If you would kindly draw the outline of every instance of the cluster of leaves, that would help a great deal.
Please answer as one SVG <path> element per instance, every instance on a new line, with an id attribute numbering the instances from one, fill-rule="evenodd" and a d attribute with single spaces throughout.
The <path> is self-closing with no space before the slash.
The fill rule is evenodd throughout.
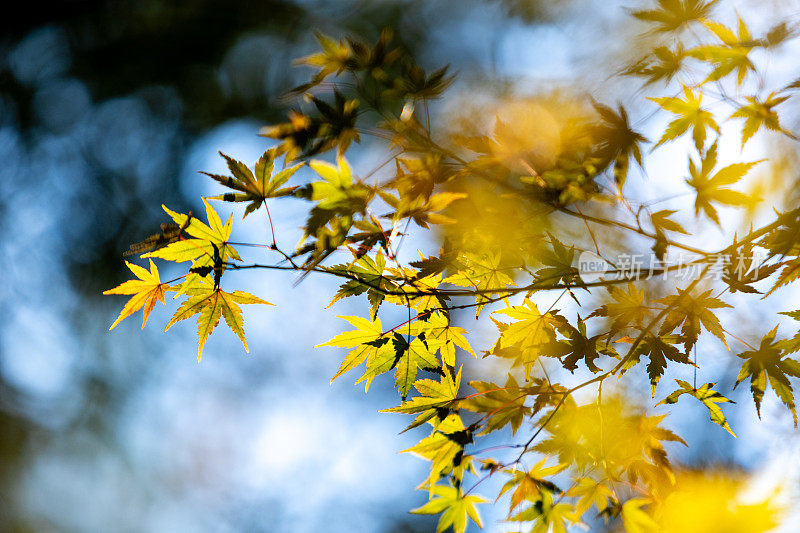
<path id="1" fill-rule="evenodd" d="M 683 439 L 662 425 L 666 415 L 652 415 L 618 393 L 601 393 L 611 377 L 645 376 L 659 405 L 672 405 L 689 395 L 721 430 L 735 436 L 720 404 L 733 403 L 710 382 L 697 386 L 698 352 L 713 346 L 727 354 L 731 338 L 749 348 L 734 354 L 743 361 L 735 385 L 748 379 L 758 415 L 769 387 L 797 419 L 791 378 L 800 377 L 800 362 L 789 356 L 800 350 L 800 335 L 778 341 L 776 328 L 764 335 L 756 349 L 724 328 L 725 293 L 764 297 L 800 278 L 800 210 L 794 208 L 716 250 L 702 250 L 673 237 L 688 234 L 676 208 L 651 211 L 647 202 L 635 202 L 625 195 L 632 161 L 644 168 L 647 138 L 632 125 L 627 108 L 551 95 L 498 105 L 496 119 L 488 130 L 436 135 L 429 124 L 428 101 L 440 97 L 451 82 L 443 68 L 428 75 L 386 31 L 374 45 L 317 35 L 322 50 L 299 62 L 318 69 L 309 82 L 296 90 L 314 110 L 291 110 L 287 122 L 266 128 L 262 134 L 277 141 L 252 168 L 223 154 L 231 176 L 207 174 L 226 191 L 210 200 L 246 204 L 244 216 L 289 197 L 310 203 L 300 243 L 291 252 L 279 248 L 273 227 L 271 243 L 260 244 L 279 257 L 274 264 L 247 263 L 233 246 L 231 217 L 225 223 L 205 198 L 207 222 L 163 208 L 173 221 L 130 250 L 145 257 L 190 264 L 183 276 L 163 283 L 151 258 L 150 270 L 129 263 L 136 277 L 105 293 L 132 295 L 113 326 L 142 308 L 145 320 L 168 291 L 184 299 L 166 327 L 198 314 L 198 355 L 221 317 L 246 345 L 240 304 L 269 303 L 253 295 L 219 288 L 228 271 L 266 268 L 327 275 L 343 281 L 329 305 L 350 297 L 367 296 L 366 316 L 341 316 L 352 328 L 319 345 L 348 350 L 334 379 L 358 368 L 366 389 L 383 374 L 391 374 L 401 403 L 384 411 L 414 416 L 406 430 L 428 426 L 430 431 L 407 451 L 431 463 L 429 473 L 419 486 L 430 498 L 416 513 L 440 515 L 438 531 L 464 532 L 469 521 L 482 525 L 477 505 L 488 501 L 472 490 L 491 475 L 506 479 L 497 496 L 509 499 L 508 519 L 542 533 L 597 519 L 619 522 L 628 532 L 708 530 L 686 528 L 684 518 L 704 512 L 692 495 L 715 489 L 733 499 L 744 486 L 740 478 L 698 474 L 673 466 L 666 450 Z M 741 16 L 734 30 L 711 18 L 719 0 L 658 0 L 656 7 L 632 12 L 656 38 L 654 48 L 621 73 L 643 78 L 645 86 L 679 84 L 678 94 L 648 98 L 673 116 L 652 150 L 692 132 L 686 183 L 695 200 L 693 221 L 699 232 L 708 218 L 721 228 L 720 207 L 751 208 L 754 199 L 733 188 L 759 161 L 718 165 L 721 123 L 744 118 L 741 147 L 762 129 L 794 138 L 780 123 L 775 107 L 787 100 L 798 84 L 766 95 L 745 93 L 748 78 L 760 72 L 751 52 L 775 48 L 792 36 L 786 24 L 779 24 L 762 37 L 753 37 Z M 358 177 L 344 155 L 365 131 L 387 141 L 392 151 L 387 178 Z M 634 253 L 645 243 L 661 261 L 670 247 L 695 254 L 687 263 L 633 270 L 603 256 L 614 249 Z M 776 510 L 768 502 L 751 506 L 726 505 L 725 531 L 762 531 L 775 522 Z M 441 243 L 441 252 L 407 263 L 398 259 L 399 247 L 416 226 Z M 474 350 L 457 316 L 465 308 L 498 332 L 484 350 Z M 575 263 L 588 251 L 611 267 L 592 279 Z M 479 372 L 478 354 L 508 372 L 496 383 L 489 371 L 462 385 L 462 376 Z M 666 394 L 658 386 L 666 372 L 695 374 L 693 381 L 677 379 L 678 388 Z M 486 457 L 478 444 L 504 435 L 524 442 L 494 447 L 495 458 Z M 685 286 L 670 286 L 655 277 L 676 270 L 690 271 Z M 407 320 L 385 326 L 390 306 L 406 309 Z M 315 157 L 335 149 L 335 164 Z M 596 386 L 597 400 L 576 397 Z M 723 120 L 718 109 L 725 105 L 733 108 Z M 335 265 L 325 264 L 332 255 L 345 258 Z M 754 249 L 765 251 L 763 261 L 754 260 Z M 800 310 L 783 313 L 800 322 Z M 716 281 L 706 275 L 714 269 L 722 274 Z M 577 315 L 555 307 L 577 307 Z M 693 32 L 701 27 L 710 43 Z"/>

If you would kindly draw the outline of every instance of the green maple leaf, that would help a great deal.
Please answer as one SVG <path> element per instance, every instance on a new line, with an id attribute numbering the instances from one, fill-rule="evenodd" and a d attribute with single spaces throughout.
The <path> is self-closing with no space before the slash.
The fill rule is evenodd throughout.
<path id="1" fill-rule="evenodd" d="M 639 10 L 630 12 L 633 16 L 641 20 L 656 23 L 653 31 L 664 33 L 673 32 L 681 29 L 693 22 L 706 18 L 719 0 L 656 0 L 657 8 L 649 10 Z"/>
<path id="2" fill-rule="evenodd" d="M 407 427 L 403 432 L 419 426 L 436 416 L 443 420 L 446 415 L 441 417 L 441 412 L 448 413 L 458 402 L 457 397 L 461 379 L 461 368 L 454 379 L 449 372 L 445 372 L 438 382 L 430 379 L 422 379 L 414 381 L 414 387 L 420 395 L 404 402 L 399 406 L 383 410 L 380 412 L 392 412 L 410 414 L 420 414 L 413 423 Z"/>
<path id="3" fill-rule="evenodd" d="M 797 416 L 792 387 L 787 376 L 800 377 L 800 362 L 784 356 L 786 341 L 775 341 L 777 330 L 777 325 L 762 339 L 758 349 L 749 350 L 736 355 L 745 360 L 738 375 L 735 387 L 746 379 L 750 377 L 751 390 L 759 418 L 760 418 L 760 407 L 768 383 L 780 399 L 793 414 L 795 426 L 797 425 Z"/>
<path id="4" fill-rule="evenodd" d="M 416 335 L 424 334 L 426 344 L 432 351 L 439 350 L 443 363 L 451 367 L 455 366 L 456 357 L 455 350 L 456 346 L 476 357 L 475 353 L 465 337 L 467 330 L 451 325 L 448 317 L 438 312 L 433 312 L 417 321 L 412 331 Z"/>
<path id="5" fill-rule="evenodd" d="M 726 347 L 728 347 L 724 332 L 719 320 L 710 309 L 727 308 L 732 307 L 721 300 L 710 296 L 712 291 L 711 289 L 694 296 L 686 289 L 677 288 L 677 294 L 665 297 L 655 301 L 671 308 L 662 324 L 659 335 L 666 334 L 681 326 L 681 335 L 685 340 L 686 351 L 696 343 L 701 331 L 701 326 L 721 340 Z"/>
<path id="6" fill-rule="evenodd" d="M 367 297 L 371 305 L 371 317 L 375 318 L 379 307 L 385 298 L 385 294 L 378 289 L 389 290 L 400 290 L 389 277 L 384 274 L 386 263 L 384 255 L 379 250 L 374 259 L 365 255 L 346 265 L 336 265 L 328 267 L 327 271 L 345 274 L 356 277 L 342 284 L 336 294 L 327 307 L 331 306 L 340 299 L 367 293 Z"/>
<path id="7" fill-rule="evenodd" d="M 443 421 L 434 423 L 433 418 L 427 422 L 434 426 L 432 433 L 410 448 L 403 450 L 403 453 L 410 453 L 431 462 L 431 470 L 429 476 L 421 486 L 427 486 L 432 491 L 436 483 L 442 476 L 452 472 L 456 474 L 463 473 L 468 463 L 468 458 L 463 456 L 464 443 L 471 442 L 471 435 L 464 426 L 460 417 L 456 414 L 450 414 Z"/>
<path id="8" fill-rule="evenodd" d="M 400 334 L 396 332 L 392 340 L 397 360 L 395 374 L 395 383 L 398 390 L 405 399 L 416 379 L 417 375 L 418 369 L 429 370 L 439 370 L 440 364 L 432 350 L 418 337 L 413 339 L 410 343 Z"/>
<path id="9" fill-rule="evenodd" d="M 354 211 L 359 210 L 365 200 L 367 191 L 363 185 L 353 182 L 352 168 L 343 156 L 339 156 L 336 165 L 320 160 L 313 160 L 308 164 L 323 180 L 312 182 L 311 200 L 318 202 L 316 207 L 326 210 L 344 209 L 348 211 Z"/>
<path id="10" fill-rule="evenodd" d="M 668 141 L 674 140 L 687 132 L 691 126 L 694 144 L 698 151 L 702 151 L 705 144 L 708 128 L 719 134 L 719 128 L 711 112 L 701 107 L 702 99 L 702 93 L 696 93 L 691 88 L 685 87 L 683 91 L 684 100 L 678 97 L 669 97 L 647 98 L 659 104 L 664 109 L 679 116 L 670 122 L 661 138 L 653 148 L 654 149 Z"/>
<path id="11" fill-rule="evenodd" d="M 151 259 L 149 272 L 144 268 L 134 264 L 125 262 L 129 269 L 136 275 L 138 279 L 126 281 L 114 288 L 104 291 L 104 295 L 116 294 L 133 295 L 124 306 L 118 317 L 108 330 L 111 330 L 125 318 L 143 308 L 143 317 L 142 330 L 145 325 L 149 316 L 157 301 L 164 303 L 164 295 L 166 291 L 174 290 L 168 284 L 160 282 L 159 271 Z"/>
<path id="12" fill-rule="evenodd" d="M 437 514 L 442 513 L 437 526 L 437 533 L 441 533 L 451 527 L 455 533 L 462 533 L 466 531 L 468 517 L 481 528 L 482 522 L 476 506 L 481 503 L 489 503 L 485 498 L 475 495 L 465 495 L 460 488 L 452 486 L 435 485 L 431 488 L 431 492 L 435 497 L 423 506 L 410 511 L 415 514 Z"/>
<path id="13" fill-rule="evenodd" d="M 356 382 L 366 381 L 365 390 L 368 390 L 372 381 L 376 376 L 388 371 L 393 368 L 396 362 L 395 353 L 389 341 L 389 337 L 384 335 L 380 319 L 376 318 L 370 320 L 356 316 L 338 316 L 353 325 L 356 329 L 344 332 L 324 343 L 317 345 L 316 347 L 328 346 L 333 347 L 353 348 L 348 354 L 331 380 L 331 382 L 343 374 L 366 362 L 366 370 Z"/>
<path id="14" fill-rule="evenodd" d="M 220 154 L 226 161 L 232 177 L 202 172 L 219 183 L 237 192 L 219 195 L 209 198 L 231 202 L 250 202 L 246 208 L 243 218 L 260 207 L 266 199 L 291 195 L 297 187 L 287 187 L 281 188 L 304 163 L 300 163 L 285 169 L 273 175 L 274 161 L 277 156 L 277 149 L 273 148 L 264 152 L 256 164 L 253 172 L 243 163 L 232 158 L 220 152 Z"/>
<path id="15" fill-rule="evenodd" d="M 715 383 L 707 383 L 698 388 L 696 388 L 686 381 L 675 379 L 680 388 L 671 393 L 663 400 L 656 405 L 677 403 L 680 397 L 685 394 L 695 397 L 707 407 L 709 411 L 711 421 L 719 425 L 735 437 L 736 435 L 732 430 L 718 404 L 727 402 L 736 403 L 711 388 Z"/>
<path id="16" fill-rule="evenodd" d="M 197 319 L 198 333 L 198 360 L 200 360 L 205 342 L 222 317 L 227 325 L 240 339 L 245 349 L 249 353 L 243 328 L 243 319 L 241 309 L 238 304 L 256 304 L 275 305 L 241 290 L 230 293 L 221 290 L 210 280 L 202 278 L 197 280 L 184 290 L 189 297 L 183 302 L 166 326 L 165 331 L 178 322 L 199 314 Z"/>

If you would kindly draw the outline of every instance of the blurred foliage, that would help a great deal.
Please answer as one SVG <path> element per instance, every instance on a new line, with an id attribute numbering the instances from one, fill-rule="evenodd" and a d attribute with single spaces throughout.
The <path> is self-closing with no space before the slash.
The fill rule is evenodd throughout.
<path id="1" fill-rule="evenodd" d="M 478 505 L 490 502 L 473 490 L 495 475 L 505 480 L 495 500 L 509 494 L 506 521 L 525 523 L 531 533 L 559 532 L 597 520 L 630 533 L 669 531 L 768 531 L 782 522 L 786 507 L 775 493 L 740 501 L 749 479 L 732 469 L 695 469 L 669 460 L 671 443 L 689 444 L 667 425 L 667 414 L 650 414 L 646 403 L 659 395 L 658 405 L 675 406 L 684 395 L 696 398 L 719 430 L 736 437 L 726 415 L 734 402 L 713 387 L 721 380 L 698 385 L 697 372 L 717 373 L 697 352 L 712 341 L 724 346 L 727 366 L 743 360 L 732 390 L 748 379 L 758 419 L 766 391 L 772 390 L 798 423 L 791 378 L 800 378 L 798 336 L 778 339 L 777 330 L 740 333 L 737 323 L 724 320 L 736 292 L 752 306 L 800 278 L 800 209 L 786 201 L 765 222 L 749 216 L 761 200 L 736 188 L 762 160 L 720 163 L 720 144 L 731 138 L 729 122 L 745 118 L 742 133 L 732 134 L 741 151 L 758 132 L 796 141 L 775 108 L 794 97 L 800 83 L 768 87 L 764 56 L 792 40 L 792 33 L 784 21 L 755 36 L 741 16 L 721 0 L 658 0 L 650 7 L 629 10 L 652 45 L 617 70 L 620 77 L 638 79 L 646 91 L 612 107 L 576 90 L 559 89 L 510 92 L 458 110 L 454 126 L 430 110 L 458 84 L 447 66 L 428 68 L 388 27 L 376 38 L 316 34 L 319 50 L 296 61 L 315 72 L 288 94 L 293 107 L 283 121 L 262 128 L 261 135 L 277 143 L 252 166 L 222 154 L 231 175 L 207 174 L 224 190 L 214 200 L 247 204 L 244 216 L 263 208 L 269 217 L 271 243 L 231 243 L 231 217 L 225 224 L 205 199 L 207 222 L 162 206 L 179 229 L 176 235 L 141 256 L 189 264 L 186 274 L 167 283 L 141 267 L 131 267 L 138 278 L 106 292 L 132 295 L 115 323 L 142 307 L 146 318 L 157 298 L 170 291 L 186 297 L 166 326 L 197 315 L 198 355 L 221 316 L 246 346 L 239 303 L 269 303 L 242 291 L 226 292 L 220 285 L 235 271 L 281 270 L 298 273 L 298 282 L 312 272 L 344 281 L 330 303 L 365 294 L 365 316 L 342 316 L 352 327 L 320 345 L 349 350 L 333 380 L 363 364 L 366 389 L 380 376 L 391 372 L 401 404 L 383 411 L 415 416 L 406 431 L 428 424 L 431 432 L 406 450 L 431 464 L 419 487 L 429 499 L 412 513 L 439 516 L 437 531 L 465 532 L 470 522 L 483 527 Z M 692 209 L 650 209 L 663 201 L 655 187 L 634 188 L 627 177 L 644 174 L 651 161 L 667 148 L 687 159 L 688 178 L 664 176 L 695 199 Z M 286 250 L 270 216 L 292 198 L 306 201 L 308 215 L 297 247 Z M 504 386 L 476 362 L 473 329 L 455 325 L 460 310 L 473 310 L 479 325 L 497 328 L 482 356 L 508 371 Z M 386 151 L 385 162 L 358 175 L 345 156 L 369 136 Z M 640 397 L 602 386 L 638 372 L 648 378 L 651 394 Z M 415 235 L 429 239 L 439 251 L 411 261 L 400 255 L 401 244 Z M 231 245 L 265 248 L 273 261 L 265 263 L 243 259 Z M 661 379 L 668 370 L 693 373 L 692 382 L 677 379 L 678 389 L 665 394 Z M 651 142 L 642 129 L 659 110 L 672 115 Z M 694 235 L 723 229 L 724 244 L 698 243 Z M 657 106 L 650 115 L 636 121 L 628 110 L 649 101 Z M 469 383 L 474 392 L 462 391 L 462 373 L 469 368 L 481 378 Z M 315 177 L 303 184 L 294 176 L 305 163 Z M 521 17 L 518 4 L 504 2 L 504 8 Z M 673 250 L 692 257 L 669 261 Z M 757 335 L 758 349 L 742 338 Z M 401 321 L 387 307 L 402 307 Z M 733 15 L 733 26 L 726 25 L 726 7 Z M 781 313 L 797 321 L 800 310 Z M 274 172 L 280 156 L 285 170 Z"/>
<path id="2" fill-rule="evenodd" d="M 713 294 L 682 292 L 657 276 L 645 283 L 587 287 L 575 262 L 592 250 L 611 273 L 631 266 L 604 263 L 632 251 L 652 249 L 660 260 L 671 250 L 698 251 L 692 237 L 706 226 L 681 202 L 672 209 L 650 209 L 639 178 L 659 137 L 665 150 L 692 136 L 685 184 L 698 212 L 727 231 L 729 253 L 745 267 L 724 266 L 720 289 L 746 297 L 786 293 L 797 276 L 796 157 L 791 106 L 798 82 L 771 85 L 762 77 L 764 54 L 778 53 L 795 35 L 790 20 L 764 28 L 745 17 L 712 18 L 727 11 L 723 1 L 663 0 L 630 9 L 643 26 L 621 25 L 596 44 L 589 72 L 552 83 L 503 78 L 500 36 L 540 25 L 546 29 L 597 19 L 597 7 L 584 0 L 457 0 L 197 2 L 79 0 L 20 5 L 0 21 L 0 216 L 6 292 L 0 296 L 0 480 L 0 529 L 5 531 L 160 530 L 178 515 L 201 530 L 297 528 L 282 504 L 232 493 L 220 479 L 237 451 L 231 397 L 242 398 L 238 411 L 251 413 L 262 399 L 255 388 L 273 376 L 273 361 L 208 378 L 199 390 L 153 392 L 153 384 L 180 380 L 155 338 L 107 337 L 111 304 L 97 297 L 128 274 L 121 256 L 127 252 L 187 263 L 185 279 L 170 280 L 153 267 L 115 290 L 131 297 L 119 319 L 151 309 L 169 293 L 187 297 L 173 321 L 198 318 L 199 351 L 222 319 L 247 347 L 240 304 L 265 302 L 242 291 L 222 290 L 232 271 L 270 268 L 323 273 L 343 282 L 332 302 L 365 294 L 365 315 L 346 317 L 354 328 L 326 343 L 350 350 L 336 377 L 364 363 L 363 381 L 385 391 L 384 372 L 405 400 L 389 411 L 414 415 L 410 427 L 433 427 L 410 452 L 431 462 L 417 516 L 395 518 L 412 506 L 405 500 L 371 511 L 388 531 L 427 531 L 479 521 L 480 497 L 465 484 L 500 479 L 509 517 L 542 532 L 583 521 L 631 531 L 766 530 L 782 515 L 774 499 L 746 500 L 747 477 L 730 469 L 699 471 L 665 458 L 677 436 L 637 398 L 607 395 L 587 404 L 573 393 L 611 368 L 632 382 L 638 377 L 667 404 L 691 404 L 717 425 L 694 433 L 732 432 L 728 389 L 745 381 L 760 413 L 774 392 L 793 413 L 796 339 L 762 331 L 739 332 L 748 349 L 734 346 L 736 367 L 702 386 L 682 380 L 670 395 L 663 388 L 675 372 L 692 372 L 707 338 L 734 343 Z M 233 123 L 261 123 L 270 148 L 252 167 L 226 156 L 230 176 L 211 173 L 221 201 L 242 202 L 244 215 L 295 201 L 309 205 L 297 249 L 284 251 L 282 233 L 258 245 L 275 263 L 245 263 L 254 248 L 229 244 L 231 223 L 200 203 L 181 178 L 198 143 Z M 136 439 L 136 416 L 150 416 L 169 447 L 171 430 L 181 436 L 179 448 L 162 457 Z M 757 166 L 752 156 L 730 164 L 716 137 L 736 123 L 735 144 L 749 149 L 766 138 L 772 152 Z M 647 129 L 649 105 L 631 88 L 635 77 L 671 117 L 667 131 Z M 351 153 L 386 145 L 389 166 L 361 170 Z M 400 244 L 421 235 L 435 246 L 404 262 Z M 197 412 L 196 423 L 214 426 L 199 438 L 168 413 Z M 475 329 L 457 327 L 463 308 L 482 320 Z M 773 205 L 782 210 L 773 225 L 752 226 Z M 728 501 L 728 514 L 709 525 L 707 510 Z M 217 406 L 202 408 L 207 386 L 220 388 Z M 608 69 L 625 73 L 626 81 L 599 86 Z M 561 58 L 539 32 L 530 45 Z M 602 64 L 621 42 L 624 60 Z M 550 288 L 563 290 L 558 306 L 544 297 Z M 347 523 L 355 517 L 332 514 L 325 524 Z M 767 263 L 752 260 L 753 247 L 766 251 Z M 480 454 L 485 443 L 510 453 Z M 633 29 L 649 31 L 630 47 Z M 577 43 L 585 27 L 566 30 Z M 514 445 L 509 432 L 531 442 Z M 729 222 L 741 212 L 738 231 Z"/>

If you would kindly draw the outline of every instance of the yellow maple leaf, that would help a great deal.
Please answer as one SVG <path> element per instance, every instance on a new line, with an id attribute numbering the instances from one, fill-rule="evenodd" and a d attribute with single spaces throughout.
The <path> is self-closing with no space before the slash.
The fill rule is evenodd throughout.
<path id="1" fill-rule="evenodd" d="M 243 291 L 225 292 L 215 286 L 211 280 L 200 278 L 201 279 L 185 292 L 190 296 L 182 304 L 173 316 L 165 328 L 165 332 L 177 322 L 187 319 L 199 313 L 200 315 L 197 320 L 198 332 L 198 360 L 200 360 L 205 342 L 222 317 L 230 329 L 238 336 L 247 352 L 249 352 L 243 328 L 243 321 L 241 309 L 238 304 L 256 304 L 275 305 Z"/>
<path id="2" fill-rule="evenodd" d="M 143 319 L 142 328 L 144 328 L 148 318 L 157 301 L 164 303 L 164 295 L 166 291 L 172 290 L 168 284 L 160 282 L 158 269 L 150 259 L 150 272 L 140 266 L 126 262 L 128 267 L 139 279 L 125 281 L 117 287 L 104 291 L 104 295 L 114 294 L 133 295 L 124 306 L 118 317 L 108 330 L 112 329 L 125 318 L 142 308 L 143 308 Z"/>

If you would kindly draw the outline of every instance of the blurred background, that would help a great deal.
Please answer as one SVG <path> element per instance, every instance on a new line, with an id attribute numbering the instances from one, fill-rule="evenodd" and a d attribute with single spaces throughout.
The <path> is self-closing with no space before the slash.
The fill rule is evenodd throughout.
<path id="1" fill-rule="evenodd" d="M 295 288 L 292 276 L 273 274 L 242 275 L 241 287 L 277 304 L 278 308 L 244 309 L 251 354 L 244 354 L 234 336 L 222 327 L 210 340 L 198 365 L 192 323 L 161 332 L 168 311 L 156 310 L 142 333 L 134 317 L 108 333 L 123 300 L 99 295 L 129 277 L 121 253 L 166 222 L 161 203 L 175 210 L 202 212 L 200 196 L 218 192 L 198 171 L 222 172 L 217 149 L 252 164 L 270 143 L 256 135 L 261 126 L 281 121 L 286 113 L 285 91 L 307 80 L 309 70 L 290 66 L 293 59 L 315 51 L 314 29 L 335 35 L 356 34 L 372 42 L 387 25 L 428 70 L 449 63 L 459 77 L 454 90 L 478 103 L 490 80 L 495 95 L 514 85 L 530 91 L 556 84 L 622 101 L 636 89 L 609 78 L 627 54 L 624 4 L 589 0 L 374 0 L 228 2 L 220 0 L 73 0 L 16 4 L 16 13 L 0 19 L 0 264 L 4 281 L 0 306 L 0 531 L 134 531 L 395 532 L 434 531 L 436 519 L 406 513 L 427 499 L 412 489 L 424 478 L 428 463 L 396 452 L 417 442 L 420 433 L 398 434 L 407 422 L 403 417 L 376 413 L 399 402 L 390 378 L 377 381 L 367 394 L 347 376 L 328 386 L 343 354 L 331 349 L 313 349 L 343 328 L 334 315 L 361 314 L 364 304 L 346 301 L 325 311 L 336 283 L 311 277 Z M 680 461 L 699 465 L 718 462 L 774 474 L 797 468 L 797 460 L 787 460 L 798 441 L 787 413 L 767 402 L 764 423 L 753 425 L 752 405 L 744 397 L 740 420 L 730 419 L 740 438 L 733 442 L 698 409 L 679 409 L 669 424 L 689 441 L 689 449 L 674 449 Z M 304 203 L 290 203 L 274 214 L 278 235 L 293 234 L 303 221 Z M 359 172 L 386 156 L 366 141 L 347 154 Z M 800 11 L 796 2 L 740 2 L 746 8 L 770 3 L 772 19 Z M 266 222 L 260 219 L 242 239 L 266 243 Z M 488 531 L 505 531 L 500 512 L 483 511 Z"/>

